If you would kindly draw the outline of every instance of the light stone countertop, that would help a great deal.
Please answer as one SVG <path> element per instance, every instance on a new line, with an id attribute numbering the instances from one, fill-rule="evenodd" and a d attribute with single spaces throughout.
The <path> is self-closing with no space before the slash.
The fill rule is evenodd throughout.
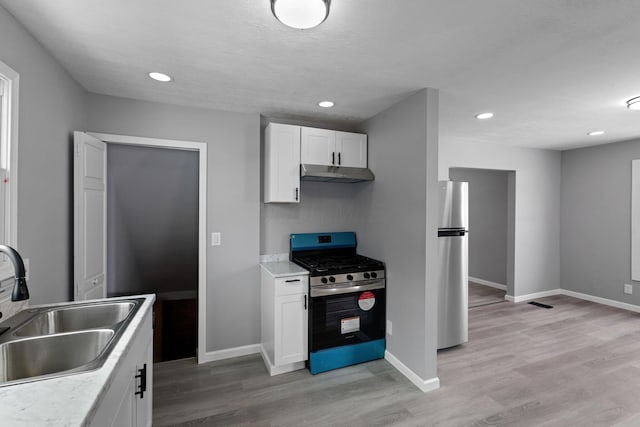
<path id="1" fill-rule="evenodd" d="M 277 261 L 273 262 L 261 262 L 259 265 L 275 278 L 310 274 L 307 270 L 301 267 L 296 264 L 289 261 Z"/>
<path id="2" fill-rule="evenodd" d="M 0 386 L 0 425 L 5 426 L 81 426 L 89 425 L 104 396 L 115 376 L 120 365 L 130 349 L 130 345 L 147 313 L 152 310 L 155 294 L 110 298 L 110 301 L 145 298 L 142 304 L 102 367 L 94 371 L 43 380 L 4 386 Z M 47 307 L 71 305 L 78 302 L 56 304 L 46 304 Z"/>

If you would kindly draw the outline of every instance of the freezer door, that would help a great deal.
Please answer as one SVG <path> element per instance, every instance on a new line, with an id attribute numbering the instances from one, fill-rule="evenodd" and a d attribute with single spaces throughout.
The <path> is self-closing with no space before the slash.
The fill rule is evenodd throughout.
<path id="1" fill-rule="evenodd" d="M 468 182 L 443 181 L 439 181 L 439 202 L 440 212 L 438 228 L 459 228 L 468 229 Z"/>
<path id="2" fill-rule="evenodd" d="M 438 288 L 438 349 L 446 348 L 468 342 L 468 245 L 466 236 L 458 236 L 456 237 L 438 237 L 439 244 L 440 266 Z"/>

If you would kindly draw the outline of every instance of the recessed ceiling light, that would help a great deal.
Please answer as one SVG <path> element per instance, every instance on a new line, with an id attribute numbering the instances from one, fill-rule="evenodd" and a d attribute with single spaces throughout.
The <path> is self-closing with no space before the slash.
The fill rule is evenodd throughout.
<path id="1" fill-rule="evenodd" d="M 627 107 L 628 108 L 632 110 L 640 110 L 640 96 L 627 100 L 629 101 L 626 101 Z"/>
<path id="2" fill-rule="evenodd" d="M 149 75 L 149 77 L 157 81 L 163 82 L 167 82 L 172 81 L 172 77 L 168 75 L 163 73 L 157 72 L 151 72 L 147 75 Z"/>
<path id="3" fill-rule="evenodd" d="M 319 106 L 323 108 L 329 108 L 334 106 L 336 104 L 332 101 L 322 101 L 318 103 Z"/>
<path id="4" fill-rule="evenodd" d="M 493 117 L 494 115 L 494 113 L 488 112 L 483 112 L 485 113 L 480 113 L 474 116 L 478 119 L 482 119 L 481 120 L 485 119 L 489 119 Z"/>
<path id="5" fill-rule="evenodd" d="M 588 132 L 587 136 L 596 136 L 603 135 L 605 132 L 601 130 L 597 130 L 599 131 L 594 131 Z"/>

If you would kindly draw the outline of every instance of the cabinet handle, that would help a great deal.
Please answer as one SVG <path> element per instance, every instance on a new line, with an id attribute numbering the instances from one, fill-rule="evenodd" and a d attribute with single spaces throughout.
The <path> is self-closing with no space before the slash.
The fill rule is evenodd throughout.
<path id="1" fill-rule="evenodd" d="M 285 280 L 286 283 L 296 282 L 300 282 L 302 280 L 298 279 L 291 279 L 289 280 Z"/>
<path id="2" fill-rule="evenodd" d="M 332 164 L 335 164 L 335 152 L 332 152 Z"/>
<path id="3" fill-rule="evenodd" d="M 295 189 L 295 200 L 298 201 L 299 199 L 299 189 L 297 186 Z"/>
<path id="4" fill-rule="evenodd" d="M 339 152 L 338 155 L 338 165 L 341 165 L 341 152 Z"/>
<path id="5" fill-rule="evenodd" d="M 140 395 L 141 400 L 142 399 L 144 398 L 144 394 L 147 390 L 147 364 L 145 363 L 142 369 L 138 369 L 139 374 L 134 376 L 136 377 L 134 378 L 140 378 L 140 383 L 138 387 L 138 391 L 135 392 L 135 395 Z"/>
<path id="6" fill-rule="evenodd" d="M 304 309 L 307 310 L 307 296 L 305 293 L 304 298 Z"/>

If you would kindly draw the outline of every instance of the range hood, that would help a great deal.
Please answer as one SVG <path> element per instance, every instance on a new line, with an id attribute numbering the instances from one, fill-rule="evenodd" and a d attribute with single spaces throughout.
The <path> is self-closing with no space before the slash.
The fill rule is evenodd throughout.
<path id="1" fill-rule="evenodd" d="M 371 181 L 376 178 L 369 168 L 362 168 L 335 166 L 331 166 L 310 164 L 301 164 L 300 171 L 301 180 L 310 181 L 332 182 L 341 183 L 354 183 L 366 181 Z"/>

